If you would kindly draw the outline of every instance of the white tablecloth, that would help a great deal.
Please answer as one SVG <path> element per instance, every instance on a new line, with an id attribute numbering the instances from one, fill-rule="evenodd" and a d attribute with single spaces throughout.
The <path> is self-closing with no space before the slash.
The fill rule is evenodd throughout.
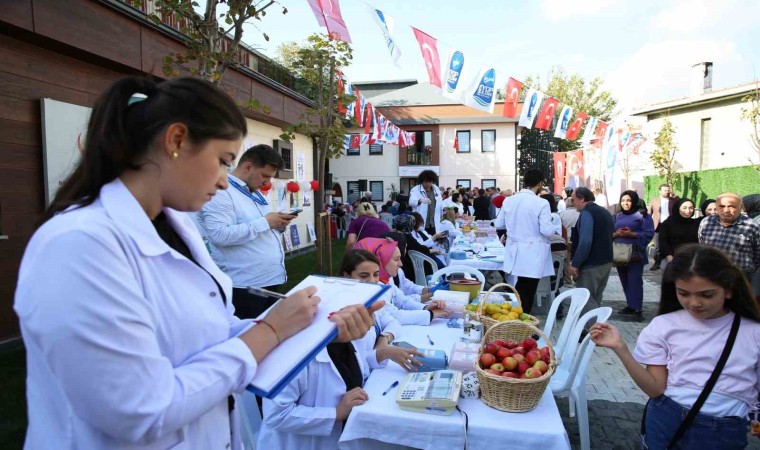
<path id="1" fill-rule="evenodd" d="M 353 450 L 413 448 L 442 450 L 451 449 L 463 450 L 465 441 L 464 418 L 457 412 L 449 416 L 438 416 L 401 410 L 395 401 L 398 388 L 392 389 L 385 397 L 381 394 L 395 381 L 401 381 L 407 373 L 392 361 L 386 368 L 373 371 L 364 387 L 369 396 L 369 401 L 363 405 L 353 408 L 340 439 L 340 448 Z M 536 408 L 525 413 L 507 413 L 489 407 L 478 399 L 459 399 L 459 406 L 469 416 L 468 445 L 469 449 L 503 448 L 532 450 L 537 448 L 560 449 L 570 449 L 569 441 L 551 391 L 547 389 Z M 436 320 L 432 326 L 404 326 L 398 339 L 420 347 L 442 349 L 450 355 L 453 344 L 461 334 L 461 329 L 448 328 L 444 320 Z M 429 345 L 427 334 L 433 339 L 434 345 Z"/>

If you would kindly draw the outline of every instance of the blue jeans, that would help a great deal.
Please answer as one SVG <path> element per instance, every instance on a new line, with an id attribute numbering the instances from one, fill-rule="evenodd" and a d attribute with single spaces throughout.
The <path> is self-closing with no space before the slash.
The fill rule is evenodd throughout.
<path id="1" fill-rule="evenodd" d="M 732 417 L 717 417 L 698 413 L 691 425 L 675 445 L 675 449 L 723 450 L 738 449 L 743 449 L 747 447 L 748 422 L 746 418 Z M 656 398 L 651 399 L 647 407 L 646 416 L 646 434 L 642 439 L 642 449 L 657 450 L 664 450 L 681 423 L 686 417 L 688 410 L 664 394 Z"/>

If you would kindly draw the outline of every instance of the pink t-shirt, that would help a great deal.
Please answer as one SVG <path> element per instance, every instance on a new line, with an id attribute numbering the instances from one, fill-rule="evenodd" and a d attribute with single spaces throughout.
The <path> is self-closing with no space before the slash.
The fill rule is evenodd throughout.
<path id="1" fill-rule="evenodd" d="M 639 363 L 647 365 L 666 365 L 668 372 L 666 393 L 669 389 L 688 388 L 701 392 L 715 367 L 726 343 L 734 316 L 733 311 L 717 319 L 703 320 L 695 319 L 684 309 L 658 316 L 640 333 L 633 356 Z M 719 378 L 708 400 L 708 404 L 715 393 L 737 399 L 752 407 L 756 401 L 760 387 L 760 324 L 742 317 L 734 347 Z"/>

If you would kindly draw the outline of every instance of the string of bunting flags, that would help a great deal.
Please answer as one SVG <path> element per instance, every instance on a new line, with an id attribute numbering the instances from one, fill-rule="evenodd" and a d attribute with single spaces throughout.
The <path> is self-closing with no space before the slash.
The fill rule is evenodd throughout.
<path id="1" fill-rule="evenodd" d="M 492 66 L 473 67 L 473 63 L 463 52 L 442 42 L 420 29 L 410 26 L 419 46 L 430 84 L 445 97 L 483 112 L 493 113 L 495 104 L 496 68 Z M 561 102 L 534 88 L 525 89 L 523 83 L 512 77 L 508 77 L 505 89 L 505 100 L 502 115 L 507 118 L 517 118 L 519 98 L 525 98 L 517 126 L 552 131 L 555 138 L 581 142 L 585 146 L 593 140 L 604 139 L 607 134 L 608 123 Z M 355 116 L 359 125 L 364 128 L 364 135 L 346 135 L 346 147 L 362 144 L 383 143 L 405 146 L 414 144 L 414 133 L 406 133 L 393 124 L 373 107 L 341 74 L 340 89 L 357 97 L 355 104 L 345 106 L 345 114 Z M 308 0 L 320 26 L 326 27 L 331 37 L 351 43 L 348 30 L 341 15 L 339 0 Z M 398 66 L 401 51 L 394 37 L 395 19 L 372 5 L 365 3 L 369 14 L 380 30 L 393 63 Z"/>

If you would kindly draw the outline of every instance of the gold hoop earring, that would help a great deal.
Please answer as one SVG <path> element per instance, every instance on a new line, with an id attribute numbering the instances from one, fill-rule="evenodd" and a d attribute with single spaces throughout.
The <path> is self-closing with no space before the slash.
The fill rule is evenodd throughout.
<path id="1" fill-rule="evenodd" d="M 171 153 L 171 159 L 177 159 L 179 155 L 178 156 L 178 151 L 177 153 L 176 151 Z"/>

